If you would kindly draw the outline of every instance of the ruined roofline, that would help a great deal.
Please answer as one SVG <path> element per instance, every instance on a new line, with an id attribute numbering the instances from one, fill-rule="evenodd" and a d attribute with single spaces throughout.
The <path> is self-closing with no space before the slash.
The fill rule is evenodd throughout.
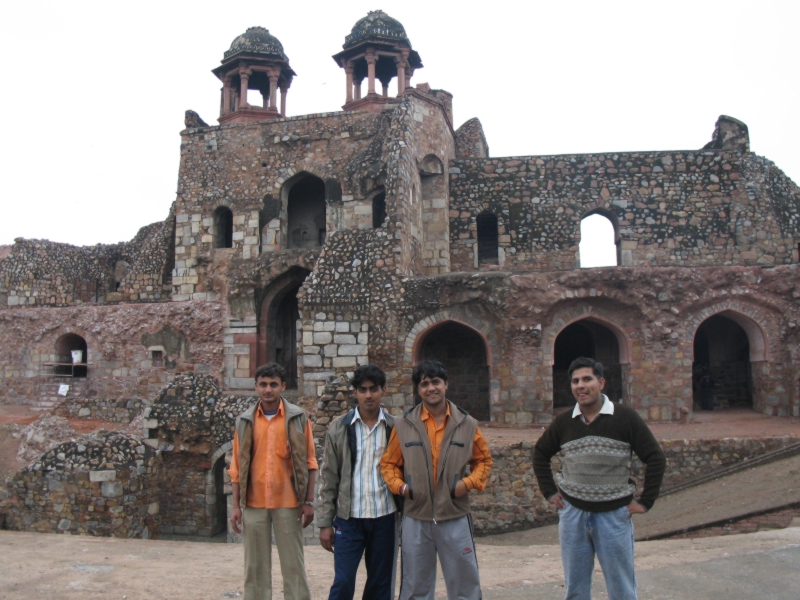
<path id="1" fill-rule="evenodd" d="M 302 115 L 272 119 L 266 119 L 244 122 L 228 123 L 198 127 L 184 128 L 180 133 L 188 133 L 203 132 L 211 130 L 218 130 L 263 123 L 276 124 L 297 121 L 327 118 L 348 115 L 372 115 L 376 114 L 364 109 L 347 111 L 335 111 Z"/>
<path id="2" fill-rule="evenodd" d="M 485 161 L 502 160 L 550 159 L 588 156 L 597 156 L 601 155 L 605 156 L 620 155 L 632 156 L 641 155 L 667 155 L 679 153 L 682 154 L 694 153 L 692 154 L 712 155 L 724 153 L 745 155 L 750 154 L 755 156 L 759 156 L 751 151 L 747 151 L 723 149 L 705 150 L 699 149 L 683 150 L 677 149 L 675 150 L 649 150 L 627 151 L 605 151 L 578 153 L 560 154 L 524 155 L 494 156 L 483 158 L 474 158 L 452 159 L 452 162 Z"/>

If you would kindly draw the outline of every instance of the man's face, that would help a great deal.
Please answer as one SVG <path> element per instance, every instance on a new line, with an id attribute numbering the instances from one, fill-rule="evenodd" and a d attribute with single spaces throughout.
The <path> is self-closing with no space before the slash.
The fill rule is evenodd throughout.
<path id="1" fill-rule="evenodd" d="M 573 395 L 581 407 L 591 407 L 602 400 L 601 395 L 605 382 L 604 378 L 598 379 L 594 373 L 591 367 L 582 367 L 573 371 L 571 381 L 571 388 Z"/>
<path id="2" fill-rule="evenodd" d="M 447 388 L 448 386 L 447 382 L 439 377 L 435 377 L 431 378 L 427 376 L 423 376 L 418 386 L 418 392 L 424 403 L 435 406 L 445 401 Z"/>
<path id="3" fill-rule="evenodd" d="M 278 377 L 273 377 L 259 376 L 255 383 L 255 389 L 261 402 L 267 404 L 271 404 L 275 403 L 279 400 L 282 393 L 286 389 L 286 384 Z"/>
<path id="4" fill-rule="evenodd" d="M 365 380 L 354 389 L 354 394 L 361 412 L 374 413 L 379 409 L 386 387 L 382 387 L 369 380 Z"/>

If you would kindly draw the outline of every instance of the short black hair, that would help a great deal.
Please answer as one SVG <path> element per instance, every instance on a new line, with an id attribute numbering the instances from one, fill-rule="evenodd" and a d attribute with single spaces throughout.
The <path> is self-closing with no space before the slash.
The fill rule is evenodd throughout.
<path id="1" fill-rule="evenodd" d="M 386 384 L 386 376 L 383 370 L 375 364 L 368 364 L 360 366 L 355 370 L 350 383 L 353 389 L 357 388 L 366 381 L 370 381 L 382 388 L 384 388 Z"/>
<path id="2" fill-rule="evenodd" d="M 441 362 L 434 360 L 425 360 L 415 366 L 412 373 L 412 382 L 416 388 L 424 377 L 426 376 L 432 379 L 438 377 L 447 383 L 447 371 Z"/>
<path id="3" fill-rule="evenodd" d="M 587 367 L 591 368 L 597 379 L 603 379 L 603 366 L 599 361 L 595 361 L 593 358 L 583 357 L 579 357 L 571 362 L 568 369 L 568 378 L 571 382 L 573 372 L 578 369 Z"/>
<path id="4" fill-rule="evenodd" d="M 254 379 L 257 382 L 260 377 L 280 378 L 281 382 L 286 382 L 286 371 L 282 366 L 275 362 L 271 362 L 258 367 L 255 373 Z"/>

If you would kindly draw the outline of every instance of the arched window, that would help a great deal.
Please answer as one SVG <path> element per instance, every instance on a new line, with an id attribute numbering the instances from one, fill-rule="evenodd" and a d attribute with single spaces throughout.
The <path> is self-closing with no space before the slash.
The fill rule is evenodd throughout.
<path id="1" fill-rule="evenodd" d="M 477 227 L 478 257 L 479 264 L 498 264 L 498 220 L 496 215 L 487 211 L 480 214 L 476 220 Z"/>
<path id="2" fill-rule="evenodd" d="M 68 333 L 58 338 L 55 345 L 55 350 L 57 357 L 54 373 L 57 375 L 77 377 L 86 377 L 88 373 L 87 367 L 88 359 L 88 349 L 87 344 L 84 338 L 74 333 Z"/>
<path id="3" fill-rule="evenodd" d="M 598 213 L 593 213 L 583 218 L 581 222 L 581 240 L 579 245 L 580 263 L 581 268 L 588 268 L 618 265 L 618 250 L 614 225 L 608 217 Z"/>
<path id="4" fill-rule="evenodd" d="M 232 248 L 233 236 L 233 215 L 231 210 L 226 207 L 218 207 L 214 213 L 214 248 Z"/>
<path id="5" fill-rule="evenodd" d="M 288 248 L 309 248 L 323 246 L 326 236 L 326 193 L 325 184 L 321 178 L 306 174 L 292 184 L 288 192 Z"/>
<path id="6" fill-rule="evenodd" d="M 385 192 L 380 192 L 373 197 L 372 202 L 372 206 L 373 228 L 376 229 L 382 227 L 387 215 L 386 210 Z"/>

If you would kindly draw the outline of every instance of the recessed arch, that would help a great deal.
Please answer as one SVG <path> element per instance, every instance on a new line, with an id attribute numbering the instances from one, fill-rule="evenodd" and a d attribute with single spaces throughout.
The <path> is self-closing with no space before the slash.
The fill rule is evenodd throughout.
<path id="1" fill-rule="evenodd" d="M 56 340 L 54 349 L 57 357 L 54 373 L 58 375 L 78 377 L 88 377 L 88 346 L 86 340 L 81 336 L 75 333 L 70 332 L 62 335 Z"/>
<path id="2" fill-rule="evenodd" d="M 619 350 L 619 364 L 630 364 L 631 358 L 631 343 L 628 334 L 620 327 L 610 320 L 591 313 L 585 313 L 568 318 L 563 321 L 558 331 L 554 333 L 550 342 L 550 346 L 553 351 L 550 356 L 550 363 L 553 367 L 555 363 L 554 349 L 557 336 L 568 326 L 579 321 L 585 321 L 598 324 L 608 329 L 615 337 L 617 341 Z"/>
<path id="3" fill-rule="evenodd" d="M 478 257 L 478 264 L 498 264 L 499 260 L 499 228 L 498 217 L 492 212 L 487 210 L 480 213 L 476 218 Z"/>
<path id="4" fill-rule="evenodd" d="M 300 287 L 311 272 L 307 269 L 295 266 L 273 280 L 265 289 L 262 295 L 259 310 L 258 335 L 256 357 L 256 364 L 251 364 L 251 375 L 260 364 L 274 361 L 282 365 L 287 372 L 287 387 L 294 390 L 297 386 L 297 344 L 296 321 L 299 317 L 297 295 Z"/>
<path id="5" fill-rule="evenodd" d="M 766 335 L 762 327 L 753 318 L 735 310 L 721 308 L 720 310 L 705 314 L 703 319 L 696 325 L 693 332 L 693 336 L 695 336 L 701 324 L 713 316 L 720 316 L 728 319 L 734 322 L 740 326 L 746 334 L 749 346 L 749 356 L 751 362 L 759 362 L 767 360 L 768 352 L 768 345 Z M 693 345 L 692 354 L 693 361 L 695 360 L 694 349 Z"/>
<path id="6" fill-rule="evenodd" d="M 386 194 L 384 188 L 379 188 L 372 193 L 371 203 L 372 205 L 372 223 L 373 229 L 383 228 L 387 216 L 386 201 Z"/>
<path id="7" fill-rule="evenodd" d="M 414 347 L 415 364 L 424 360 L 439 360 L 448 371 L 448 398 L 480 421 L 489 421 L 491 416 L 491 406 L 490 395 L 491 381 L 490 346 L 481 332 L 468 325 L 452 319 L 447 319 L 429 327 L 418 335 Z"/>
<path id="8" fill-rule="evenodd" d="M 286 211 L 287 226 L 286 239 L 288 248 L 310 248 L 322 246 L 325 242 L 327 231 L 327 220 L 326 185 L 322 179 L 306 171 L 302 171 L 287 179 L 281 189 L 281 199 Z"/>
<path id="9" fill-rule="evenodd" d="M 215 209 L 213 216 L 214 222 L 213 244 L 215 248 L 232 248 L 233 244 L 233 214 L 230 208 L 224 206 L 220 206 Z"/>

